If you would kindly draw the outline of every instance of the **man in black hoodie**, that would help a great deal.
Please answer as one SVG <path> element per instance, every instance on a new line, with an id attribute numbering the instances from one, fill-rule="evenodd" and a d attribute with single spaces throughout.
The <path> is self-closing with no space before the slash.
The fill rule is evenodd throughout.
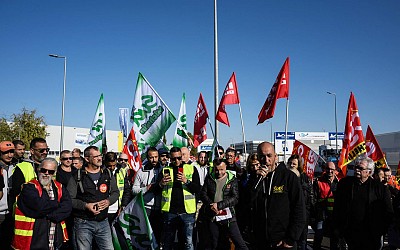
<path id="1" fill-rule="evenodd" d="M 274 146 L 268 142 L 262 142 L 257 149 L 258 158 L 261 164 L 261 168 L 257 172 L 258 178 L 252 192 L 253 208 L 257 219 L 257 223 L 255 223 L 256 249 L 296 248 L 296 242 L 299 238 L 302 232 L 306 222 L 305 217 L 305 205 L 299 178 L 291 171 L 287 169 L 284 163 L 278 164 L 278 158 L 275 152 Z"/>

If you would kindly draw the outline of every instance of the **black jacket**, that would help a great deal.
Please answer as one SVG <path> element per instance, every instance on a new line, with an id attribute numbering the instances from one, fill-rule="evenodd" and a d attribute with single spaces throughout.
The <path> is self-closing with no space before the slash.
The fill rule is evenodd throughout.
<path id="1" fill-rule="evenodd" d="M 226 183 L 223 188 L 223 200 L 217 203 L 218 210 L 221 210 L 225 208 L 229 208 L 232 214 L 232 219 L 229 219 L 229 221 L 236 221 L 234 206 L 238 203 L 239 196 L 238 185 L 237 179 L 231 174 L 233 173 L 227 172 L 228 176 L 227 175 Z M 214 203 L 214 199 L 216 191 L 216 180 L 214 174 L 206 175 L 205 181 L 200 193 L 200 199 L 202 200 L 203 204 L 201 208 L 201 212 L 207 219 L 212 220 L 216 214 L 210 209 L 210 204 Z"/>
<path id="2" fill-rule="evenodd" d="M 58 200 L 58 194 L 56 186 L 52 182 L 52 187 L 54 194 L 54 200 L 50 200 L 49 196 L 46 190 L 43 188 L 41 197 L 38 191 L 33 184 L 27 183 L 23 185 L 23 187 L 18 199 L 18 207 L 24 215 L 31 218 L 35 218 L 35 222 L 33 230 L 32 240 L 30 249 L 48 249 L 49 240 L 48 235 L 50 221 L 56 223 L 55 241 L 54 246 L 59 248 L 63 242 L 63 235 L 60 222 L 66 219 L 70 214 L 72 210 L 72 205 L 70 196 L 65 186 L 62 186 L 62 196 L 59 203 Z"/>
<path id="3" fill-rule="evenodd" d="M 261 240 L 267 244 L 275 245 L 282 240 L 291 245 L 298 240 L 305 226 L 306 221 L 305 216 L 305 205 L 303 195 L 303 191 L 300 185 L 300 180 L 296 174 L 286 168 L 285 164 L 280 163 L 274 171 L 269 173 L 265 179 L 258 185 L 256 189 L 253 186 L 252 193 L 252 200 L 255 221 L 254 221 L 256 237 L 257 241 Z"/>
<path id="4" fill-rule="evenodd" d="M 392 220 L 393 216 L 393 208 L 391 202 L 390 193 L 387 187 L 378 181 L 374 180 L 370 178 L 362 184 L 355 176 L 348 176 L 339 181 L 335 197 L 334 210 L 334 220 L 335 232 L 340 236 L 344 236 L 351 232 L 351 235 L 358 234 L 362 235 L 362 238 L 377 238 L 384 234 Z"/>

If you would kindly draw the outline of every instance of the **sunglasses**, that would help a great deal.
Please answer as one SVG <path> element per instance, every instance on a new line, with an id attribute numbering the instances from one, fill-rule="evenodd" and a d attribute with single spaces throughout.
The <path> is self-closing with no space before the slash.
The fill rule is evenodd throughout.
<path id="1" fill-rule="evenodd" d="M 63 161 L 68 160 L 72 160 L 75 158 L 73 157 L 65 157 L 60 159 Z"/>
<path id="2" fill-rule="evenodd" d="M 124 159 L 120 158 L 119 161 L 128 162 L 128 159 Z"/>
<path id="3" fill-rule="evenodd" d="M 361 166 L 356 166 L 355 168 L 358 170 L 363 171 L 364 170 L 368 170 L 368 168 L 364 168 Z"/>
<path id="4" fill-rule="evenodd" d="M 40 153 L 44 153 L 45 151 L 48 152 L 50 151 L 50 148 L 35 149 L 34 147 L 34 150 Z"/>
<path id="5" fill-rule="evenodd" d="M 9 150 L 1 153 L 6 154 L 10 154 L 10 153 L 14 154 L 14 150 L 10 149 L 12 150 Z"/>
<path id="6" fill-rule="evenodd" d="M 170 159 L 173 161 L 178 160 L 182 160 L 182 157 L 171 157 Z"/>
<path id="7" fill-rule="evenodd" d="M 53 175 L 55 172 L 55 170 L 51 170 L 43 168 L 41 168 L 40 167 L 39 172 L 44 174 L 48 173 L 49 175 Z"/>

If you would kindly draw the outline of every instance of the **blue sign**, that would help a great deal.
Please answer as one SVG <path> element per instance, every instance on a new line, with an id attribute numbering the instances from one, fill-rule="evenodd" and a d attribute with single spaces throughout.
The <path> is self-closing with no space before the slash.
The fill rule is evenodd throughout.
<path id="1" fill-rule="evenodd" d="M 285 140 L 285 132 L 275 132 L 275 139 L 280 140 Z M 295 140 L 295 132 L 287 132 L 287 136 L 288 136 L 287 140 Z"/>
<path id="2" fill-rule="evenodd" d="M 200 146 L 200 151 L 211 151 L 212 149 L 212 145 L 204 145 Z"/>
<path id="3" fill-rule="evenodd" d="M 334 132 L 329 132 L 329 140 L 336 140 L 336 133 Z M 344 138 L 344 132 L 338 132 L 337 137 L 338 140 L 343 140 Z"/>

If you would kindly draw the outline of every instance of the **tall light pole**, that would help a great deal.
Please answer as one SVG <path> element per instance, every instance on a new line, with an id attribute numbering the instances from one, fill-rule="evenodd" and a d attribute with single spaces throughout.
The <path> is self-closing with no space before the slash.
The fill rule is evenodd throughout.
<path id="1" fill-rule="evenodd" d="M 336 136 L 335 134 L 336 140 L 336 160 L 338 160 L 338 136 L 337 119 L 337 111 L 336 98 L 336 94 L 332 92 L 327 91 L 327 94 L 332 95 L 334 95 L 334 104 L 335 108 L 334 106 L 335 114 L 335 122 Z"/>
<path id="2" fill-rule="evenodd" d="M 214 115 L 217 114 L 219 105 L 218 104 L 218 31 L 217 10 L 217 0 L 214 0 L 214 108 L 215 112 Z M 215 124 L 215 133 L 214 135 L 216 140 L 218 141 L 219 137 L 219 130 L 218 123 L 217 119 L 213 119 L 215 120 L 214 126 Z"/>
<path id="3" fill-rule="evenodd" d="M 63 87 L 62 106 L 61 124 L 61 128 L 60 145 L 60 155 L 63 148 L 64 130 L 64 114 L 65 100 L 66 82 L 66 73 L 67 57 L 65 56 L 61 56 L 54 54 L 49 54 L 50 57 L 59 58 L 63 58 L 64 60 L 64 74 Z"/>
<path id="4" fill-rule="evenodd" d="M 267 120 L 267 123 L 270 123 L 271 127 L 270 125 L 270 142 L 273 143 L 273 132 L 272 125 L 272 121 Z"/>

